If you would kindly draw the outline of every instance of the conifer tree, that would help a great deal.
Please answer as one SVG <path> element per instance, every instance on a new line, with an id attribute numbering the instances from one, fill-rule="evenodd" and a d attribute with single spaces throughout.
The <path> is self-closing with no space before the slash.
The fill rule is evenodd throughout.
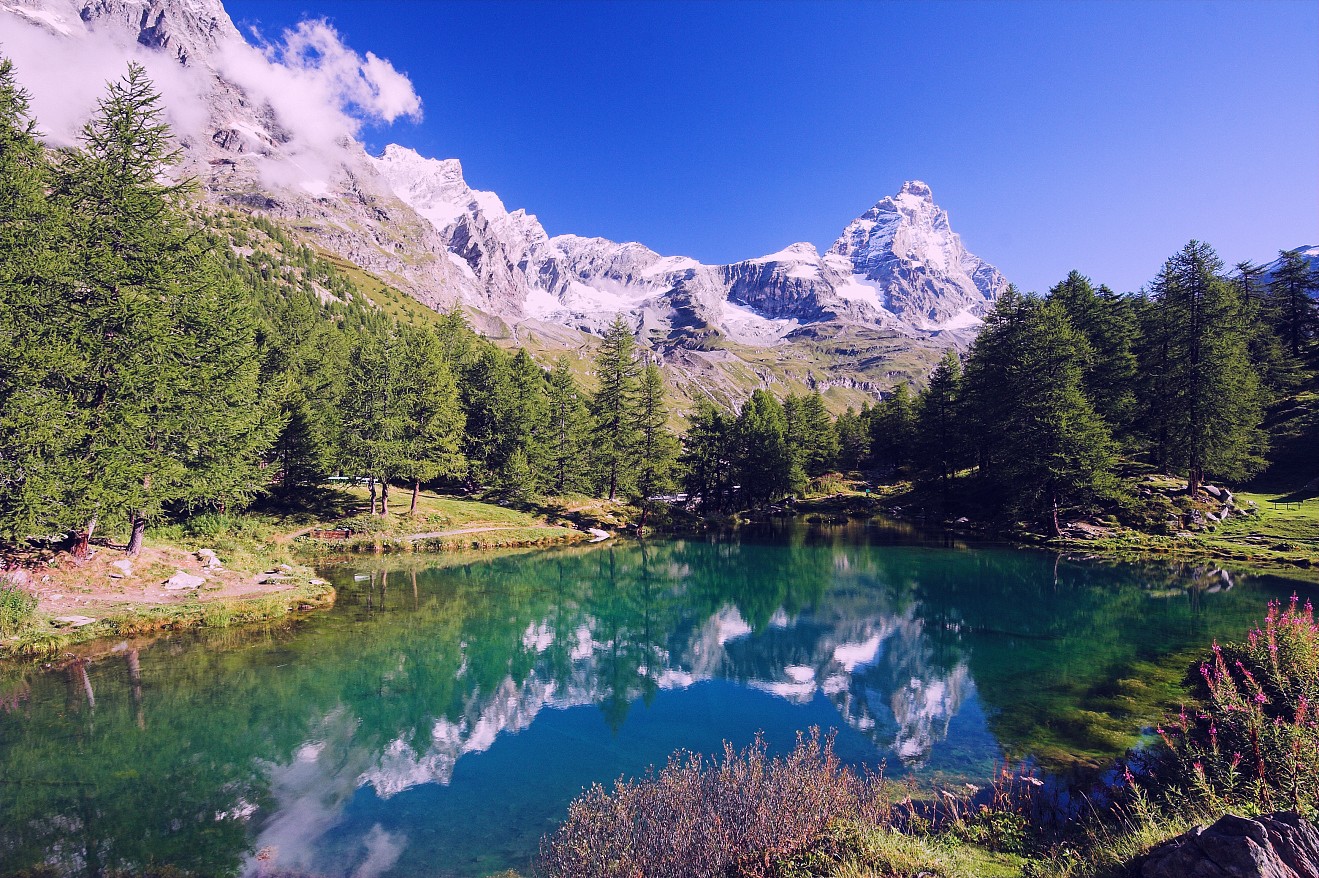
<path id="1" fill-rule="evenodd" d="M 1006 427 L 1007 447 L 1002 466 L 1003 498 L 1013 510 L 1035 520 L 1050 518 L 1055 536 L 1060 534 L 1059 510 L 1109 496 L 1116 484 L 1112 474 L 1113 445 L 1107 424 L 1097 415 L 1084 391 L 1084 375 L 1092 354 L 1086 337 L 1071 326 L 1064 301 L 1052 299 L 1030 311 L 1024 328 L 1026 357 L 1011 378 L 1021 385 L 1012 395 L 1020 402 Z"/>
<path id="2" fill-rule="evenodd" d="M 523 450 L 538 491 L 547 480 L 549 450 L 547 439 L 549 416 L 547 405 L 547 374 L 530 356 L 525 349 L 519 349 L 508 364 L 510 394 L 507 400 L 508 412 L 506 420 L 507 440 L 511 446 Z"/>
<path id="3" fill-rule="evenodd" d="M 67 476 L 63 466 L 76 440 L 68 414 L 67 364 L 77 361 L 78 352 L 56 321 L 70 288 L 67 220 L 45 194 L 51 185 L 51 170 L 38 140 L 26 93 L 17 86 L 12 61 L 0 57 L 0 535 L 15 538 L 76 525 L 62 512 Z"/>
<path id="4" fill-rule="evenodd" d="M 838 463 L 843 470 L 856 470 L 870 455 L 870 431 L 868 423 L 852 408 L 848 407 L 838 418 L 835 425 L 839 450 L 838 455 Z"/>
<path id="5" fill-rule="evenodd" d="M 916 408 L 916 430 L 921 439 L 916 457 L 916 463 L 922 480 L 939 482 L 946 500 L 951 479 L 961 467 L 964 458 L 963 425 L 960 409 L 960 397 L 962 386 L 962 371 L 960 359 L 955 351 L 949 350 L 931 375 L 930 382 L 918 396 Z"/>
<path id="6" fill-rule="evenodd" d="M 704 511 L 722 511 L 731 489 L 734 463 L 734 420 L 707 399 L 698 400 L 695 411 L 691 414 L 689 427 L 682 439 L 681 465 L 685 474 L 684 483 L 688 493 Z"/>
<path id="7" fill-rule="evenodd" d="M 1237 273 L 1234 281 L 1239 293 L 1243 324 L 1247 330 L 1249 356 L 1268 394 L 1277 396 L 1293 389 L 1302 381 L 1302 366 L 1298 357 L 1289 352 L 1284 339 L 1286 333 L 1279 332 L 1278 310 L 1275 302 L 1257 279 L 1264 269 L 1244 260 L 1234 266 Z"/>
<path id="8" fill-rule="evenodd" d="M 743 406 L 733 428 L 735 447 L 735 478 L 740 485 L 742 495 L 752 503 L 765 503 L 784 495 L 792 489 L 792 459 L 786 440 L 786 420 L 782 406 L 766 391 L 757 389 Z"/>
<path id="9" fill-rule="evenodd" d="M 402 361 L 396 372 L 402 379 L 401 449 L 397 465 L 392 471 L 400 478 L 411 483 L 412 492 L 409 514 L 415 516 L 421 483 L 443 476 L 452 477 L 461 473 L 465 464 L 460 449 L 463 420 L 456 383 L 444 357 L 440 340 L 428 330 L 404 326 L 399 329 L 398 357 Z"/>
<path id="10" fill-rule="evenodd" d="M 895 476 L 899 475 L 910 462 L 915 439 L 914 404 L 907 384 L 899 383 L 888 397 L 881 401 L 875 408 L 870 422 L 872 461 L 878 466 L 891 468 Z"/>
<path id="11" fill-rule="evenodd" d="M 1020 404 L 1017 394 L 1022 385 L 1012 377 L 1026 356 L 1027 335 L 1024 328 L 1032 312 L 1039 304 L 1038 299 L 1022 293 L 1010 285 L 994 304 L 969 351 L 964 378 L 959 377 L 958 408 L 965 420 L 966 450 L 973 453 L 980 477 L 991 481 L 1006 455 L 1004 449 L 1008 440 L 1007 425 Z M 929 473 L 930 456 L 925 454 L 927 477 Z M 922 429 L 919 433 L 923 440 L 928 439 Z M 940 370 L 951 364 L 940 363 Z M 961 364 L 956 364 L 960 377 Z"/>
<path id="12" fill-rule="evenodd" d="M 567 357 L 560 354 L 549 374 L 546 395 L 547 428 L 546 433 L 547 483 L 552 491 L 557 494 L 587 489 L 586 479 L 589 424 L 584 398 L 573 377 Z"/>
<path id="13" fill-rule="evenodd" d="M 345 380 L 340 458 L 346 471 L 370 479 L 370 512 L 376 514 L 376 486 L 381 488 L 380 516 L 388 513 L 388 481 L 403 460 L 405 443 L 404 428 L 408 412 L 397 342 L 393 329 L 384 321 L 378 319 L 367 324 L 349 354 Z"/>
<path id="14" fill-rule="evenodd" d="M 1268 286 L 1267 300 L 1271 314 L 1279 333 L 1285 341 L 1293 357 L 1299 357 L 1319 330 L 1319 304 L 1312 296 L 1319 287 L 1319 271 L 1312 271 L 1306 259 L 1297 249 L 1280 251 L 1281 263 Z"/>
<path id="15" fill-rule="evenodd" d="M 593 420 L 592 437 L 601 488 L 612 501 L 619 492 L 631 489 L 635 475 L 635 461 L 638 438 L 636 411 L 640 369 L 630 326 L 620 313 L 607 330 L 595 362 L 600 386 L 590 402 Z"/>
<path id="16" fill-rule="evenodd" d="M 1085 393 L 1096 411 L 1116 434 L 1127 435 L 1135 415 L 1136 405 L 1134 387 L 1137 365 L 1134 347 L 1136 332 L 1134 314 L 1124 298 L 1105 287 L 1093 288 L 1089 279 L 1073 270 L 1063 281 L 1051 288 L 1048 298 L 1063 308 L 1070 324 L 1086 342 L 1089 352 L 1083 364 Z"/>
<path id="17" fill-rule="evenodd" d="M 1168 329 L 1168 421 L 1170 462 L 1187 472 L 1189 491 L 1195 495 L 1208 473 L 1227 478 L 1242 478 L 1258 470 L 1265 438 L 1259 427 L 1262 416 L 1262 396 L 1258 376 L 1247 352 L 1248 329 L 1243 323 L 1243 311 L 1237 288 L 1219 274 L 1223 265 L 1211 247 L 1193 240 L 1167 262 L 1153 288 L 1153 305 L 1163 313 Z"/>
<path id="18" fill-rule="evenodd" d="M 642 515 L 638 525 L 638 534 L 642 533 L 655 496 L 670 492 L 674 486 L 674 473 L 679 450 L 678 441 L 667 428 L 668 411 L 664 398 L 663 379 L 659 367 L 649 363 L 642 371 L 636 409 L 638 469 L 636 481 L 638 501 L 642 508 Z"/>
<path id="19" fill-rule="evenodd" d="M 131 523 L 130 556 L 140 551 L 146 525 L 172 507 L 193 508 L 207 502 L 225 504 L 250 497 L 263 486 L 259 460 L 281 425 L 258 401 L 253 314 L 222 275 L 205 238 L 184 213 L 189 185 L 161 180 L 178 158 L 157 94 L 141 66 L 132 63 L 123 80 L 112 83 L 81 135 L 81 147 L 63 154 L 53 195 L 71 216 L 76 286 L 60 316 L 80 353 L 80 360 L 62 365 L 75 397 L 70 434 L 78 437 L 77 457 L 68 461 L 66 509 L 86 520 L 85 537 L 100 517 Z"/>

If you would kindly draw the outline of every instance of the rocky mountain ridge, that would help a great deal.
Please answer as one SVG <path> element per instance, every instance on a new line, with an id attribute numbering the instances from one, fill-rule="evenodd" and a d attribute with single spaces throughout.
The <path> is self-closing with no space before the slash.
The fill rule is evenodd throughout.
<path id="1" fill-rule="evenodd" d="M 390 145 L 379 158 L 367 155 L 351 130 L 310 132 L 278 90 L 290 73 L 305 77 L 342 50 L 313 28 L 286 35 L 284 45 L 249 44 L 218 0 L 0 0 L 0 16 L 10 27 L 10 44 L 58 48 L 44 58 L 114 54 L 145 62 L 170 103 L 196 103 L 173 119 L 186 155 L 183 171 L 198 178 L 211 199 L 284 218 L 319 243 L 436 308 L 461 304 L 515 325 L 526 321 L 596 333 L 619 311 L 630 316 L 644 341 L 683 345 L 693 337 L 721 336 L 751 346 L 775 345 L 808 324 L 840 322 L 912 336 L 968 329 L 1007 283 L 997 271 L 965 250 L 923 183 L 912 182 L 853 221 L 823 257 L 809 244 L 797 243 L 773 254 L 726 265 L 704 265 L 683 256 L 661 256 L 643 245 L 567 235 L 550 237 L 531 213 L 507 210 L 496 194 L 470 189 L 458 161 L 427 159 L 406 148 Z M 18 51 L 20 79 L 41 99 L 46 80 L 41 53 Z M 84 83 L 90 100 L 103 87 L 100 80 Z"/>

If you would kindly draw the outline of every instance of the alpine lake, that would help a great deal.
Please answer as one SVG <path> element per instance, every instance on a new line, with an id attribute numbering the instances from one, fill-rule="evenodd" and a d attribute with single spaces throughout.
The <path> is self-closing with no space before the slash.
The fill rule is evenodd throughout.
<path id="1" fill-rule="evenodd" d="M 923 788 L 987 782 L 1002 765 L 1027 765 L 1061 789 L 1083 785 L 1145 740 L 1188 669 L 1214 639 L 1240 638 L 1272 599 L 1307 598 L 1307 585 L 1267 576 L 1237 577 L 1208 564 L 1121 564 L 924 536 L 904 524 L 875 520 L 828 525 L 795 522 L 746 528 L 728 535 L 476 555 L 360 556 L 324 568 L 339 593 L 335 608 L 272 627 L 177 634 L 147 643 L 120 645 L 103 658 L 51 666 L 0 666 L 0 875 L 44 865 L 46 873 L 89 877 L 156 863 L 201 876 L 248 876 L 288 871 L 338 878 L 482 876 L 511 868 L 527 874 L 542 835 L 553 830 L 584 786 L 643 775 L 679 749 L 712 754 L 763 737 L 772 753 L 783 753 L 811 726 L 835 733 L 839 756 Z"/>

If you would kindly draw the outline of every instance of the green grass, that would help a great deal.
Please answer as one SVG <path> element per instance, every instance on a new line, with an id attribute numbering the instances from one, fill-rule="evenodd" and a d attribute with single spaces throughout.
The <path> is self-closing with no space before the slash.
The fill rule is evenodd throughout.
<path id="1" fill-rule="evenodd" d="M 982 847 L 949 837 L 905 834 L 884 826 L 870 826 L 853 822 L 840 822 L 834 824 L 819 838 L 805 848 L 775 862 L 775 874 L 788 878 L 813 878 L 818 875 L 836 878 L 976 878 L 1022 878 L 1027 860 L 1017 855 L 991 852 Z"/>
<path id="2" fill-rule="evenodd" d="M 76 628 L 57 628 L 45 621 L 35 623 L 16 636 L 0 643 L 0 658 L 40 658 L 55 655 L 77 644 L 100 640 L 144 636 L 155 632 L 199 628 L 226 628 L 241 625 L 274 622 L 294 614 L 332 605 L 335 596 L 334 589 L 327 585 L 305 584 L 277 594 L 250 598 L 220 599 L 204 602 L 193 600 L 177 605 L 143 605 L 122 607 L 114 614 L 91 624 Z"/>

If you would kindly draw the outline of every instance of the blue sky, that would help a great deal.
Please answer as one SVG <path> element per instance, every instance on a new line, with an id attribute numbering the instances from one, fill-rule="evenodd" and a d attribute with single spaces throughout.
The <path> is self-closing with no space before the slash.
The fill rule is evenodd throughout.
<path id="1" fill-rule="evenodd" d="M 825 248 L 851 219 L 910 178 L 927 181 L 966 245 L 1027 290 L 1043 290 L 1075 268 L 1122 291 L 1147 283 L 1164 259 L 1193 237 L 1212 243 L 1226 261 L 1271 259 L 1278 248 L 1319 243 L 1319 4 L 1312 2 L 841 2 L 365 2 L 230 0 L 225 4 L 238 26 L 258 25 L 269 37 L 305 18 L 326 18 L 355 50 L 383 56 L 410 77 L 424 104 L 422 120 L 364 129 L 363 137 L 374 151 L 393 140 L 431 156 L 460 158 L 469 182 L 537 215 L 550 234 L 599 235 L 713 263 L 751 258 L 803 239 Z"/>

